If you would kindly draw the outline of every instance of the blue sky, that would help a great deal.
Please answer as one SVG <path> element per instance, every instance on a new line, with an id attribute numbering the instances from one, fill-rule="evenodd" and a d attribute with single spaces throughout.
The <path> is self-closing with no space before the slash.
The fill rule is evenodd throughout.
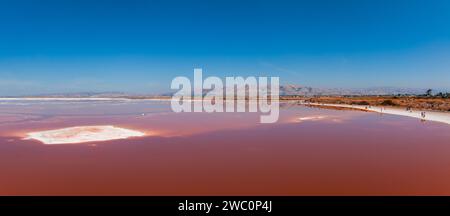
<path id="1" fill-rule="evenodd" d="M 142 0 L 112 1 L 100 0 L 94 1 L 0 0 L 0 95 L 12 95 L 59 92 L 100 91 L 121 91 L 139 93 L 166 93 L 174 76 L 192 76 L 194 67 L 203 67 L 205 76 L 278 76 L 283 84 L 296 84 L 320 87 L 374 87 L 385 86 L 423 88 L 450 88 L 450 1 L 443 0 L 419 1 L 411 0 L 397 1 L 393 0 L 289 1 L 278 0 L 240 1 L 229 0 L 225 1 L 146 1 Z"/>

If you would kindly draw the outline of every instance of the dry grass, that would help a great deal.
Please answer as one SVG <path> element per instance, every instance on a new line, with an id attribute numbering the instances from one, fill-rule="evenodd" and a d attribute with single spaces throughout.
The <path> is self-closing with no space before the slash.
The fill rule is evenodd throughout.
<path id="1" fill-rule="evenodd" d="M 378 106 L 391 106 L 408 107 L 416 109 L 433 110 L 446 111 L 450 111 L 450 98 L 431 97 L 419 96 L 354 96 L 350 97 L 342 96 L 331 96 L 309 97 L 292 97 L 288 96 L 286 97 L 282 97 L 282 100 L 303 100 L 315 103 L 343 104 L 367 105 Z"/>

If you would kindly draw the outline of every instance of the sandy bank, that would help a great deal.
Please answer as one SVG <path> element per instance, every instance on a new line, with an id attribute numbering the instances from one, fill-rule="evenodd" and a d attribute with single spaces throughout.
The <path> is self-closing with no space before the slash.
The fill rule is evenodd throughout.
<path id="1" fill-rule="evenodd" d="M 355 109 L 367 111 L 371 111 L 380 113 L 397 115 L 411 117 L 420 119 L 425 120 L 439 122 L 443 123 L 450 124 L 450 113 L 448 112 L 433 111 L 425 110 L 406 110 L 406 108 L 386 107 L 369 106 L 363 105 L 357 105 L 335 104 L 311 103 L 301 103 L 307 105 L 319 106 L 338 107 Z M 423 117 L 422 112 L 424 115 Z"/>

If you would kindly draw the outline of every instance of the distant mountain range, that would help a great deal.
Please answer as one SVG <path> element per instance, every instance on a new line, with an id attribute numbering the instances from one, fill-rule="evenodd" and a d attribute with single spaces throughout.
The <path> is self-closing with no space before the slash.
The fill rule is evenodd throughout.
<path id="1" fill-rule="evenodd" d="M 284 85 L 280 87 L 280 95 L 283 96 L 328 96 L 326 95 L 332 96 L 353 95 L 357 96 L 366 95 L 415 95 L 424 95 L 428 89 L 416 88 L 381 87 L 361 88 L 319 88 L 297 85 Z M 170 92 L 162 94 L 133 94 L 122 92 L 79 92 L 75 93 L 59 93 L 49 94 L 25 95 L 20 97 L 49 97 L 62 98 L 66 97 L 81 98 L 133 98 L 156 97 L 166 97 L 170 96 L 175 92 Z M 448 92 L 447 90 L 441 89 L 433 89 L 433 94 L 441 92 Z"/>

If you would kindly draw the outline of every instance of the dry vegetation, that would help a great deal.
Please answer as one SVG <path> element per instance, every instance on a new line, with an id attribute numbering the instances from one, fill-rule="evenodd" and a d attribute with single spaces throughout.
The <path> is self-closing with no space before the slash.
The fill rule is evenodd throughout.
<path id="1" fill-rule="evenodd" d="M 450 111 L 450 98 L 446 98 L 435 96 L 324 96 L 310 97 L 288 96 L 284 96 L 281 100 L 304 100 L 308 102 L 318 103 L 341 104 L 369 105 L 376 106 L 390 106 L 409 107 L 415 109 L 433 110 L 446 111 Z"/>

